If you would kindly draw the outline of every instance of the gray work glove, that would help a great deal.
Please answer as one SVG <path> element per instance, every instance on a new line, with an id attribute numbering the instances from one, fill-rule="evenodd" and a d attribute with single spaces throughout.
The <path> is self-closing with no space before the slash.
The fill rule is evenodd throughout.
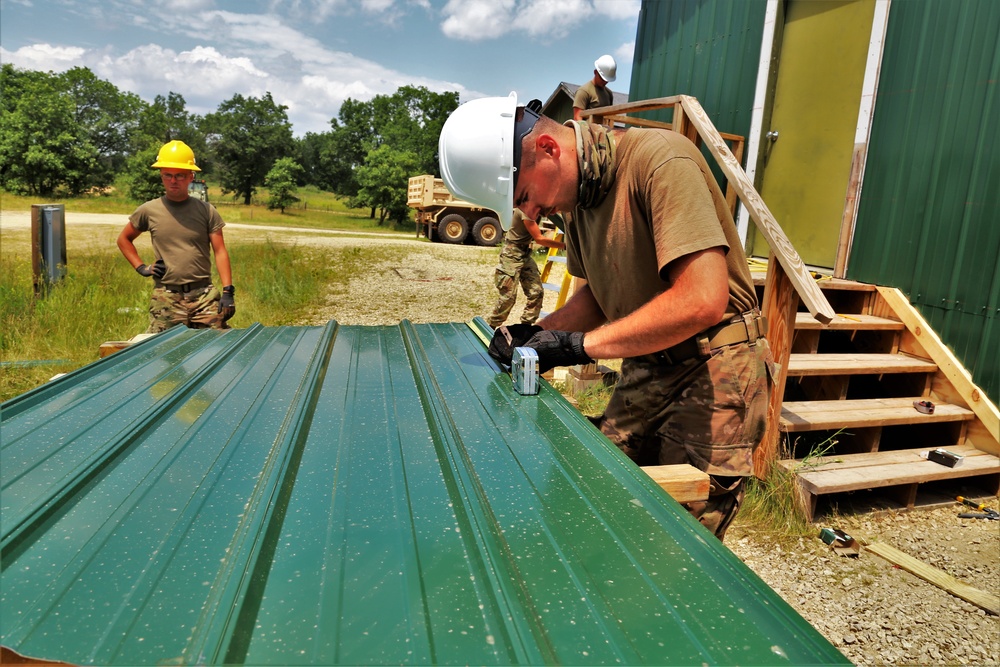
<path id="1" fill-rule="evenodd" d="M 166 267 L 163 260 L 159 259 L 151 266 L 147 266 L 146 264 L 142 264 L 135 269 L 139 274 L 145 277 L 154 277 L 158 280 L 162 279 L 166 272 Z"/>
<path id="2" fill-rule="evenodd" d="M 224 286 L 218 306 L 218 313 L 223 314 L 222 321 L 227 321 L 235 315 L 236 310 L 234 298 L 235 289 L 234 286 Z"/>
<path id="3" fill-rule="evenodd" d="M 534 349 L 538 355 L 538 368 L 540 374 L 558 366 L 570 366 L 580 364 L 588 364 L 594 361 L 584 350 L 584 333 L 553 330 L 543 330 L 534 334 L 523 346 Z"/>
<path id="4" fill-rule="evenodd" d="M 508 368 L 511 364 L 513 348 L 523 346 L 528 339 L 538 332 L 544 331 L 540 326 L 527 324 L 515 324 L 498 327 L 495 331 L 488 348 L 490 356 L 503 366 Z"/>

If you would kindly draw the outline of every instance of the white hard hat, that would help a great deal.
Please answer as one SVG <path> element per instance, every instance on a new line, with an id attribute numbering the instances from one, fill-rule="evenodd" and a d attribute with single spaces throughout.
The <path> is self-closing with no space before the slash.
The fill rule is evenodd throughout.
<path id="1" fill-rule="evenodd" d="M 498 216 L 504 230 L 510 229 L 513 207 L 513 197 L 520 157 L 520 140 L 533 126 L 538 117 L 532 110 L 519 111 L 516 93 L 512 92 L 508 97 L 493 97 L 476 99 L 459 106 L 449 117 L 441 130 L 438 153 L 441 176 L 449 190 L 454 196 L 494 211 Z"/>
<path id="2" fill-rule="evenodd" d="M 600 76 L 608 83 L 616 81 L 616 71 L 617 67 L 616 62 L 611 55 L 603 55 L 595 61 L 594 66 Z"/>

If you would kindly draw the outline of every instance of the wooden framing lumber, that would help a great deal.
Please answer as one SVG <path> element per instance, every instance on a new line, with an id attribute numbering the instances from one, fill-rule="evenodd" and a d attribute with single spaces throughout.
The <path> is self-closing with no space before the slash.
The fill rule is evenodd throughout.
<path id="1" fill-rule="evenodd" d="M 897 288 L 881 287 L 877 288 L 879 294 L 906 326 L 907 330 L 919 343 L 962 400 L 977 415 L 984 429 L 973 429 L 974 432 L 984 431 L 984 435 L 974 441 L 977 446 L 996 455 L 1000 455 L 1000 410 L 972 381 L 971 377 L 951 350 L 944 344 L 919 313 Z M 948 397 L 949 402 L 956 402 L 954 398 Z"/>
<path id="2" fill-rule="evenodd" d="M 710 486 L 708 474 L 688 464 L 645 466 L 640 468 L 672 497 L 680 503 L 694 502 L 707 500 Z"/>
<path id="3" fill-rule="evenodd" d="M 789 360 L 787 372 L 792 376 L 808 375 L 812 376 L 829 375 L 850 375 L 896 373 L 933 373 L 937 368 L 934 362 L 898 354 L 853 354 L 819 353 L 817 354 L 794 354 Z"/>
<path id="4" fill-rule="evenodd" d="M 917 413 L 912 402 L 923 399 L 919 397 L 820 401 L 785 402 L 782 407 L 782 431 L 791 432 L 884 426 L 933 423 L 974 419 L 972 411 L 956 405 L 938 404 L 932 414 Z"/>
<path id="5" fill-rule="evenodd" d="M 1000 596 L 982 591 L 962 582 L 939 569 L 929 565 L 889 545 L 877 542 L 862 545 L 864 549 L 878 555 L 892 564 L 926 581 L 935 585 L 949 593 L 981 608 L 995 615 L 1000 615 Z"/>

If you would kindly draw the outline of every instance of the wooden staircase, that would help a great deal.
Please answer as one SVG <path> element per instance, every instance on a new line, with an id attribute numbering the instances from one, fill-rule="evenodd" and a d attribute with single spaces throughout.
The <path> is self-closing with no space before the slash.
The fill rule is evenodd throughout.
<path id="1" fill-rule="evenodd" d="M 984 493 L 996 494 L 1000 486 L 1000 422 L 996 408 L 974 385 L 952 355 L 898 291 L 850 281 L 829 278 L 817 282 L 838 315 L 825 325 L 807 312 L 796 312 L 779 427 L 782 439 L 777 467 L 794 475 L 800 507 L 811 521 L 820 510 L 820 501 L 829 507 L 852 506 L 912 508 L 918 501 L 918 493 L 926 491 L 928 503 L 936 492 L 944 494 L 943 483 L 974 485 Z M 926 451 L 938 448 L 963 456 L 959 466 L 949 467 L 926 459 Z M 917 409 L 917 401 L 932 401 L 932 414 Z M 764 275 L 754 275 L 759 292 L 764 287 Z"/>

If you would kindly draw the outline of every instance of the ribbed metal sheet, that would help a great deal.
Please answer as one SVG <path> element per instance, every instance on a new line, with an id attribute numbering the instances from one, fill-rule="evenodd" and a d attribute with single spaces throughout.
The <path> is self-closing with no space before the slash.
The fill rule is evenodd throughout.
<path id="1" fill-rule="evenodd" d="M 682 94 L 696 97 L 720 131 L 749 136 L 767 0 L 643 0 L 640 11 L 629 96 L 632 101 Z M 671 121 L 669 110 L 644 114 L 651 119 Z"/>
<path id="2" fill-rule="evenodd" d="M 900 287 L 944 341 L 948 343 L 993 401 L 1000 399 L 1000 260 L 1000 225 L 996 224 L 1000 201 L 1000 123 L 1000 4 L 993 0 L 963 0 L 942 3 L 935 0 L 912 0 L 891 3 L 869 148 L 848 272 L 849 278 Z"/>
<path id="3" fill-rule="evenodd" d="M 84 664 L 805 664 L 845 662 L 842 655 L 609 443 L 546 382 L 539 396 L 520 396 L 489 357 L 477 332 L 467 324 L 409 324 L 394 326 L 260 327 L 227 331 L 172 329 L 2 404 L 2 643 L 23 654 Z"/>

